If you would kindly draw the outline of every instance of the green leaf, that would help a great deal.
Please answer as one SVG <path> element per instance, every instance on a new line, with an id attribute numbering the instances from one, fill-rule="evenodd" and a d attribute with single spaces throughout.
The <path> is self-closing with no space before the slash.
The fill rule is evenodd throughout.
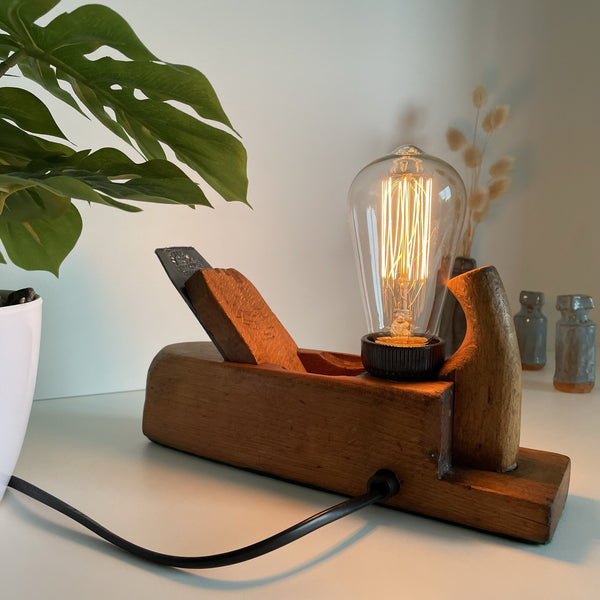
<path id="1" fill-rule="evenodd" d="M 29 163 L 33 159 L 47 159 L 52 156 L 56 157 L 72 155 L 74 151 L 69 147 L 59 143 L 49 141 L 43 138 L 28 133 L 4 120 L 0 119 L 0 159 L 0 163 L 17 164 L 24 165 Z"/>
<path id="2" fill-rule="evenodd" d="M 29 33 L 31 29 L 33 21 L 37 19 L 47 12 L 57 4 L 59 0 L 10 0 L 0 5 L 0 27 L 6 31 L 16 36 L 31 39 Z"/>
<path id="3" fill-rule="evenodd" d="M 213 87 L 202 73 L 191 67 L 183 65 L 135 61 L 120 61 L 105 57 L 92 61 L 74 55 L 74 51 L 70 48 L 68 52 L 56 52 L 60 57 L 71 66 L 76 65 L 77 69 L 89 82 L 93 82 L 97 88 L 104 88 L 108 94 L 115 85 L 132 90 L 138 89 L 148 98 L 160 101 L 172 100 L 187 105 L 202 118 L 219 122 L 232 127 L 221 106 Z"/>
<path id="4" fill-rule="evenodd" d="M 159 141 L 172 148 L 178 158 L 193 169 L 226 200 L 246 201 L 247 188 L 246 169 L 246 153 L 240 141 L 228 132 L 199 120 L 169 104 L 150 98 L 159 97 L 184 102 L 191 99 L 184 94 L 176 95 L 177 90 L 185 88 L 186 78 L 179 87 L 174 84 L 186 73 L 185 69 L 164 71 L 169 66 L 150 63 L 144 65 L 104 59 L 93 62 L 71 55 L 67 62 L 79 70 L 79 80 L 83 79 L 87 82 L 83 86 L 75 80 L 70 80 L 81 102 L 87 106 L 97 118 L 121 137 L 123 130 L 134 140 L 146 158 L 165 158 Z M 206 109 L 203 116 L 220 119 L 219 111 Z M 149 99 L 137 99 L 132 92 L 132 88 L 140 89 Z M 103 106 L 108 106 L 115 111 L 116 123 L 106 112 Z M 199 112 L 205 108 L 199 101 L 190 107 Z M 198 96 L 202 85 L 199 77 L 194 85 Z M 122 85 L 122 89 L 112 89 L 110 83 Z"/>
<path id="5" fill-rule="evenodd" d="M 130 145 L 131 141 L 125 129 L 119 123 L 112 119 L 106 111 L 103 103 L 97 97 L 95 93 L 86 85 L 74 79 L 70 79 L 71 86 L 77 97 L 98 120 L 101 123 L 116 135 Z"/>
<path id="6" fill-rule="evenodd" d="M 54 69 L 44 61 L 30 55 L 23 61 L 18 63 L 18 68 L 24 76 L 34 81 L 56 97 L 69 105 L 80 113 L 85 116 L 85 114 L 73 96 L 68 92 L 60 87 Z"/>
<path id="7" fill-rule="evenodd" d="M 214 90 L 204 75 L 191 67 L 158 62 L 125 21 L 111 9 L 96 5 L 88 5 L 58 16 L 45 27 L 33 25 L 18 40 L 28 59 L 18 64 L 23 74 L 39 82 L 53 94 L 75 107 L 85 106 L 93 116 L 118 136 L 138 148 L 147 159 L 165 159 L 163 145 L 172 149 L 177 158 L 193 169 L 225 199 L 246 202 L 247 186 L 245 149 L 234 133 Z M 119 51 L 132 60 L 126 61 L 105 57 L 92 61 L 86 55 L 103 46 Z M 59 79 L 71 85 L 72 93 L 59 85 Z M 213 121 L 227 128 L 212 126 Z M 199 118 L 190 115 L 192 110 Z M 168 102 L 178 103 L 175 107 Z"/>
<path id="8" fill-rule="evenodd" d="M 125 204 L 114 199 L 127 199 L 141 201 L 189 205 L 210 205 L 202 190 L 177 166 L 167 161 L 156 159 L 143 163 L 135 163 L 120 151 L 106 148 L 93 153 L 82 151 L 68 156 L 56 157 L 51 161 L 38 161 L 25 168 L 16 170 L 6 166 L 0 166 L 0 199 L 6 198 L 4 212 L 0 209 L 0 219 L 27 220 L 39 217 L 38 213 L 32 214 L 32 210 L 50 210 L 51 206 L 41 203 L 32 191 L 67 198 L 74 198 L 108 205 L 132 212 L 140 211 L 138 207 Z M 23 190 L 28 190 L 25 197 L 19 194 Z M 32 198 L 36 201 L 33 205 Z"/>
<path id="9" fill-rule="evenodd" d="M 232 173 L 246 173 L 246 153 L 240 141 L 223 130 L 209 125 L 169 105 L 152 100 L 137 100 L 123 91 L 119 102 L 126 112 L 132 108 L 134 103 L 137 120 L 144 125 L 152 136 L 168 144 L 174 151 L 178 159 L 191 167 L 226 200 L 246 202 L 247 177 L 231 177 Z"/>
<path id="10" fill-rule="evenodd" d="M 125 20 L 107 6 L 87 5 L 57 16 L 43 27 L 35 22 L 58 4 L 58 0 L 0 0 L 0 78 L 16 65 L 22 74 L 83 114 L 92 117 L 142 153 L 146 162 L 136 163 L 116 149 L 105 148 L 93 153 L 87 149 L 76 153 L 72 148 L 41 136 L 64 136 L 44 104 L 34 95 L 19 88 L 0 88 L 0 235 L 10 259 L 29 270 L 40 266 L 55 273 L 81 231 L 80 217 L 71 201 L 72 197 L 131 211 L 141 209 L 122 200 L 211 206 L 202 189 L 166 157 L 169 150 L 227 200 L 247 202 L 246 152 L 205 75 L 191 67 L 161 62 L 143 44 Z M 114 51 L 122 53 L 128 60 L 113 60 Z M 107 55 L 97 58 L 94 52 L 105 47 Z M 64 245 L 58 240 L 61 230 L 66 237 Z"/>
<path id="11" fill-rule="evenodd" d="M 16 181 L 20 179 L 21 184 L 14 184 L 14 190 L 6 198 L 3 211 L 0 215 L 0 221 L 9 222 L 23 222 L 37 220 L 47 215 L 51 218 L 59 217 L 67 210 L 71 202 L 69 197 L 65 197 L 58 192 L 42 185 L 38 185 L 34 182 L 19 178 L 12 178 Z M 7 180 L 7 176 L 0 176 L 0 185 Z"/>
<path id="12" fill-rule="evenodd" d="M 91 174 L 80 173 L 85 181 L 93 181 L 95 188 L 115 197 L 154 202 L 185 204 L 189 206 L 198 205 L 211 206 L 200 187 L 186 175 L 180 168 L 166 160 L 155 159 L 142 163 L 135 163 L 117 149 L 101 149 L 76 161 L 71 157 L 63 158 L 63 164 L 71 164 L 77 169 Z"/>
<path id="13" fill-rule="evenodd" d="M 64 259 L 74 247 L 80 235 L 82 228 L 81 216 L 75 206 L 71 204 L 63 215 L 57 218 L 45 217 L 28 222 L 6 222 L 0 221 L 0 237 L 9 258 L 17 266 L 26 270 L 46 270 L 58 277 L 59 268 Z"/>
<path id="14" fill-rule="evenodd" d="M 17 0 L 17 2 L 13 2 L 13 4 L 21 6 L 19 13 L 22 20 L 27 24 L 33 23 L 39 18 L 48 12 L 58 4 L 60 0 Z"/>
<path id="15" fill-rule="evenodd" d="M 4 30 L 8 30 L 11 28 L 17 28 L 23 25 L 29 26 L 42 16 L 48 12 L 58 4 L 59 0 L 13 0 L 4 2 L 0 4 L 0 24 Z"/>
<path id="16" fill-rule="evenodd" d="M 66 138 L 56 123 L 50 112 L 43 102 L 38 99 L 35 95 L 23 89 L 5 87 L 7 88 L 0 88 L 0 117 L 6 118 L 12 121 L 21 128 L 31 132 Z"/>
<path id="17" fill-rule="evenodd" d="M 189 206 L 200 205 L 211 206 L 202 190 L 180 168 L 166 160 L 155 159 L 144 163 L 135 163 L 122 153 L 113 149 L 102 149 L 83 158 L 77 162 L 70 159 L 66 159 L 70 164 L 74 164 L 77 168 L 96 173 L 98 178 L 105 177 L 107 181 L 101 185 L 110 185 L 110 188 L 95 186 L 94 187 L 116 197 L 155 202 L 184 204 Z M 85 175 L 85 181 L 92 181 L 91 177 Z"/>
<path id="18" fill-rule="evenodd" d="M 151 158 L 166 159 L 166 155 L 160 141 L 154 137 L 145 124 L 141 124 L 137 120 L 133 119 L 126 113 L 119 111 L 116 115 L 117 122 L 123 125 L 125 131 L 129 132 L 136 143 L 138 148 L 144 157 Z"/>
<path id="19" fill-rule="evenodd" d="M 34 37 L 39 46 L 45 50 L 53 53 L 59 49 L 71 46 L 79 46 L 79 52 L 89 53 L 104 45 L 114 48 L 132 60 L 150 61 L 156 59 L 152 53 L 142 43 L 127 22 L 117 13 L 108 7 L 100 5 L 84 5 L 69 13 L 64 13 L 58 16 L 45 27 L 34 30 Z"/>
<path id="20" fill-rule="evenodd" d="M 0 59 L 4 60 L 13 52 L 18 49 L 11 37 L 5 34 L 0 34 Z"/>

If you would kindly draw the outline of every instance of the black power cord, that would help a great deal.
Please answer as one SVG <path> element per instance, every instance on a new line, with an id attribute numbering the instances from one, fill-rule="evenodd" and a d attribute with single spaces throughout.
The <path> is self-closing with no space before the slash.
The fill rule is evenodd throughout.
<path id="1" fill-rule="evenodd" d="M 54 496 L 15 476 L 9 480 L 8 486 L 42 503 L 76 521 L 110 543 L 138 557 L 157 564 L 174 567 L 194 569 L 215 568 L 239 563 L 263 555 L 286 545 L 326 525 L 375 503 L 383 501 L 398 493 L 400 486 L 398 480 L 392 471 L 385 469 L 377 471 L 369 480 L 366 494 L 349 499 L 312 516 L 297 524 L 279 533 L 251 545 L 235 550 L 219 554 L 197 557 L 174 556 L 149 550 L 128 541 L 113 533 L 81 512 Z"/>

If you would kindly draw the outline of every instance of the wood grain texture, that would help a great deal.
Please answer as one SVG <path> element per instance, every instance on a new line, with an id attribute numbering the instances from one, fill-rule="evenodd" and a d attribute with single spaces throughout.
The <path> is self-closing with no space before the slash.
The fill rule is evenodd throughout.
<path id="1" fill-rule="evenodd" d="M 516 468 L 519 449 L 521 413 L 521 378 L 522 374 L 517 339 L 505 292 L 495 267 L 482 267 L 451 279 L 447 285 L 461 305 L 465 313 L 467 325 L 465 339 L 454 355 L 449 358 L 440 371 L 440 379 L 453 381 L 455 385 L 453 440 L 453 464 L 502 472 Z"/>
<path id="2" fill-rule="evenodd" d="M 551 539 L 567 495 L 570 467 L 569 458 L 552 453 L 520 449 L 518 469 L 505 474 L 450 465 L 453 384 L 446 382 L 403 383 L 380 380 L 367 375 L 337 376 L 287 371 L 270 365 L 257 366 L 225 362 L 210 343 L 197 342 L 169 345 L 156 356 L 149 370 L 142 430 L 151 440 L 197 455 L 347 495 L 361 494 L 369 477 L 381 467 L 393 470 L 401 482 L 401 492 L 386 503 L 390 506 L 529 541 L 546 542 Z"/>
<path id="3" fill-rule="evenodd" d="M 298 349 L 298 355 L 304 366 L 308 372 L 326 375 L 347 375 L 351 376 L 361 374 L 365 372 L 360 356 L 342 353 L 305 349 Z"/>
<path id="4" fill-rule="evenodd" d="M 274 364 L 290 370 L 306 371 L 298 356 L 298 349 L 293 339 L 269 307 L 253 284 L 235 269 L 201 269 L 189 278 L 185 285 L 188 296 L 209 335 L 218 347 L 226 360 L 251 364 Z"/>
<path id="5" fill-rule="evenodd" d="M 525 448 L 520 448 L 517 458 L 518 467 L 513 471 L 502 473 L 459 467 L 455 467 L 440 484 L 440 494 L 446 502 L 440 508 L 440 518 L 466 524 L 473 527 L 537 543 L 548 543 L 552 538 L 567 498 L 570 479 L 571 463 L 568 457 L 560 454 Z"/>
<path id="6" fill-rule="evenodd" d="M 450 462 L 452 385 L 446 382 L 432 382 L 424 384 L 404 384 L 379 380 L 367 375 L 354 377 L 292 372 L 271 366 L 253 366 L 223 361 L 210 344 L 184 343 L 165 347 L 151 365 L 148 376 L 143 423 L 143 432 L 155 441 L 237 466 L 263 471 L 288 479 L 353 495 L 364 491 L 365 482 L 379 467 L 399 471 L 407 485 L 406 496 L 415 507 L 423 491 L 448 471 Z"/>

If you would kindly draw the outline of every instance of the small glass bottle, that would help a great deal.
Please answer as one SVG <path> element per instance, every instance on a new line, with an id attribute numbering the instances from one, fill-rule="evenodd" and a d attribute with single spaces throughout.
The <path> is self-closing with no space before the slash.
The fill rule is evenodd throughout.
<path id="1" fill-rule="evenodd" d="M 590 392 L 594 386 L 595 380 L 595 323 L 589 319 L 588 313 L 590 309 L 594 307 L 593 299 L 589 296 L 583 295 L 558 295 L 556 307 L 561 313 L 561 318 L 556 325 L 556 368 L 554 378 L 554 387 L 560 391 L 575 393 L 583 393 Z"/>
<path id="2" fill-rule="evenodd" d="M 547 320 L 541 311 L 544 301 L 544 296 L 542 292 L 528 291 L 521 291 L 519 300 L 521 304 L 520 312 L 514 316 L 514 322 L 521 358 L 521 365 L 524 370 L 539 370 L 545 366 L 546 359 Z"/>

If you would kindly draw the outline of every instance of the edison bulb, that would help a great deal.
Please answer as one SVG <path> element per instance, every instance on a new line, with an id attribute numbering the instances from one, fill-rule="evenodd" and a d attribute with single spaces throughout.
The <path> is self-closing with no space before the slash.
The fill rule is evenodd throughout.
<path id="1" fill-rule="evenodd" d="M 385 361 L 419 363 L 418 353 L 437 363 L 433 366 L 409 368 L 399 364 L 376 374 L 402 379 L 418 379 L 431 376 L 443 358 L 443 341 L 437 337 L 446 285 L 464 223 L 466 200 L 464 184 L 456 171 L 442 160 L 425 154 L 416 146 L 402 146 L 391 154 L 371 163 L 361 170 L 352 183 L 349 194 L 349 212 L 359 276 L 361 282 L 370 343 L 403 350 L 374 350 L 385 355 Z M 370 372 L 379 371 L 378 366 L 364 365 Z M 363 361 L 365 352 L 363 341 Z"/>

